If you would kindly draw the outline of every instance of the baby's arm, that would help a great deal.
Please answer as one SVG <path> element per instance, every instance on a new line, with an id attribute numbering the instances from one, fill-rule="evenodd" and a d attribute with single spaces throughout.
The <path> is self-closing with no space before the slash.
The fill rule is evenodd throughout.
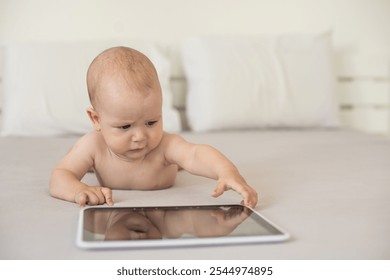
<path id="1" fill-rule="evenodd" d="M 77 203 L 81 206 L 87 204 L 91 205 L 102 204 L 106 203 L 112 206 L 112 194 L 111 189 L 99 186 L 89 186 L 80 181 L 88 170 L 93 166 L 94 150 L 96 146 L 93 142 L 93 134 L 87 134 L 78 141 L 61 161 L 53 168 L 50 180 L 49 191 L 52 196 L 58 198 Z"/>
<path id="2" fill-rule="evenodd" d="M 198 175 L 214 179 L 218 181 L 217 186 L 212 195 L 216 197 L 219 196 L 227 190 L 232 189 L 242 195 L 244 199 L 243 202 L 246 206 L 255 207 L 257 203 L 257 192 L 246 183 L 245 179 L 240 174 L 235 165 L 219 151 L 212 147 L 207 145 L 197 145 L 189 143 L 179 136 L 167 134 L 168 142 L 166 153 L 167 160 L 177 164 L 192 174 Z"/>

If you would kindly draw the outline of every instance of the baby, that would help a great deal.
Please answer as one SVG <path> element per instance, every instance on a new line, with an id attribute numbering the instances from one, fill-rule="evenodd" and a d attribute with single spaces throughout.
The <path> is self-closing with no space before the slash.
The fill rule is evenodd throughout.
<path id="1" fill-rule="evenodd" d="M 188 142 L 178 135 L 170 134 L 163 131 L 162 114 L 162 92 L 156 71 L 150 60 L 143 54 L 133 49 L 124 47 L 114 47 L 103 52 L 95 58 L 88 69 L 87 78 L 88 92 L 92 107 L 86 110 L 95 130 L 80 138 L 68 153 L 53 169 L 50 180 L 50 194 L 54 197 L 77 203 L 81 206 L 103 204 L 113 205 L 112 189 L 156 190 L 171 187 L 174 183 L 178 169 L 181 168 L 193 174 L 215 179 L 219 182 L 211 195 L 218 198 L 225 190 L 233 189 L 243 197 L 242 203 L 253 208 L 257 203 L 257 192 L 249 186 L 233 164 L 222 153 L 207 145 L 197 145 Z M 80 181 L 89 170 L 94 170 L 100 186 L 90 186 Z"/>

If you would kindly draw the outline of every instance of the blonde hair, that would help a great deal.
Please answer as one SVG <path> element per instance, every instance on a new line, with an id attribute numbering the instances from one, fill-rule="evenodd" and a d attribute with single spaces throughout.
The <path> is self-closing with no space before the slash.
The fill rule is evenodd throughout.
<path id="1" fill-rule="evenodd" d="M 89 67 L 87 74 L 87 87 L 90 101 L 93 107 L 96 106 L 98 98 L 96 94 L 104 77 L 110 77 L 115 76 L 123 79 L 130 87 L 146 93 L 151 89 L 157 85 L 159 86 L 157 73 L 151 61 L 143 54 L 135 49 L 121 46 L 108 49 L 99 54 L 92 62 Z"/>

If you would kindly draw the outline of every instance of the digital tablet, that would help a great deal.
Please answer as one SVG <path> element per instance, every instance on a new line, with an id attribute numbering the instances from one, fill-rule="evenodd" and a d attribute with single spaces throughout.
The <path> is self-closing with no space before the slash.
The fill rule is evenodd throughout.
<path id="1" fill-rule="evenodd" d="M 284 231 L 254 210 L 242 205 L 205 205 L 201 206 L 175 206 L 153 207 L 104 207 L 100 206 L 83 208 L 80 212 L 77 239 L 77 245 L 82 248 L 90 249 L 99 248 L 134 248 L 179 246 L 212 245 L 249 243 L 278 242 L 287 240 L 289 235 Z"/>

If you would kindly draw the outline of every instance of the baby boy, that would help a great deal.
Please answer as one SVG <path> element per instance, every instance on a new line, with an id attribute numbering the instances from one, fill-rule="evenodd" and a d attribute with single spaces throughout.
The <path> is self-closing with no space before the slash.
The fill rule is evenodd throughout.
<path id="1" fill-rule="evenodd" d="M 133 49 L 124 47 L 114 47 L 103 52 L 95 58 L 88 69 L 87 78 L 88 92 L 92 107 L 86 110 L 95 130 L 80 138 L 68 153 L 53 169 L 50 180 L 50 194 L 54 197 L 77 203 L 81 206 L 103 204 L 113 205 L 112 189 L 156 190 L 171 187 L 174 183 L 178 169 L 181 168 L 193 174 L 217 180 L 217 185 L 212 195 L 216 197 L 231 188 L 243 196 L 242 204 L 255 208 L 257 201 L 257 192 L 249 186 L 230 160 L 217 150 L 207 145 L 199 145 L 190 143 L 178 135 L 170 134 L 163 131 L 162 114 L 162 92 L 156 71 L 150 60 L 143 54 Z M 95 172 L 100 185 L 90 186 L 80 181 L 90 169 Z"/>

